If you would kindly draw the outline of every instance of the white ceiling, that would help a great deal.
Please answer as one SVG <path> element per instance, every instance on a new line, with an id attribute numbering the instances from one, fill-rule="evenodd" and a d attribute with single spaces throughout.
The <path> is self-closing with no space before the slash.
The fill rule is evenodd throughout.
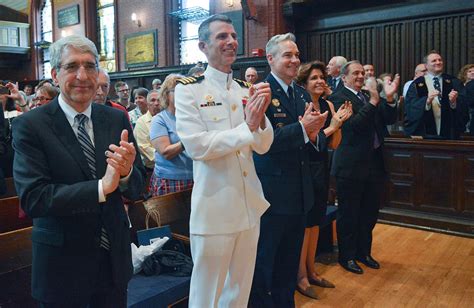
<path id="1" fill-rule="evenodd" d="M 0 0 L 0 5 L 2 5 L 23 13 L 28 14 L 28 0 Z"/>

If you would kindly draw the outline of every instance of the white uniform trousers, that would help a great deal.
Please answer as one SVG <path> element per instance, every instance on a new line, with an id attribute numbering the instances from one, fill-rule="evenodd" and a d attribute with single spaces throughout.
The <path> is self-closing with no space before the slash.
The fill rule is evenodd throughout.
<path id="1" fill-rule="evenodd" d="M 240 307 L 247 307 L 255 267 L 256 253 L 260 229 L 259 221 L 253 228 L 241 232 L 221 235 L 201 235 L 191 234 L 190 238 L 191 242 L 191 250 L 194 265 L 191 280 L 189 303 L 189 308 Z"/>

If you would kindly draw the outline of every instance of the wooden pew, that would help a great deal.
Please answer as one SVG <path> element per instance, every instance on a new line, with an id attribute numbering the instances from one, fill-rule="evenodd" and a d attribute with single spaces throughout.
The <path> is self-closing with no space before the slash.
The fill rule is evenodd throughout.
<path id="1" fill-rule="evenodd" d="M 28 218 L 19 218 L 19 198 L 15 196 L 16 197 L 12 197 L 0 199 L 0 233 L 12 231 L 32 226 L 32 220 Z"/>
<path id="2" fill-rule="evenodd" d="M 15 196 L 17 196 L 17 194 L 13 179 L 12 177 L 8 177 L 10 178 L 5 178 L 6 188 L 7 188 L 6 193 L 0 196 L 2 198 L 7 198 Z"/>
<path id="3" fill-rule="evenodd" d="M 0 238 L 0 307 L 33 307 L 36 305 L 30 294 L 31 294 L 31 232 L 32 228 L 30 227 L 9 232 L 1 233 Z"/>
<path id="4" fill-rule="evenodd" d="M 171 230 L 174 238 L 182 241 L 187 245 L 189 251 L 189 222 L 191 190 L 185 191 L 152 198 L 148 200 L 135 203 L 129 207 L 129 214 L 133 228 L 136 230 L 145 229 L 146 225 L 145 221 L 148 213 L 146 209 L 154 208 L 158 209 L 159 214 L 151 216 L 154 222 L 148 225 L 150 228 L 156 226 L 158 221 L 163 225 L 170 225 Z M 190 277 L 174 277 L 166 275 L 151 276 L 147 277 L 141 274 L 133 275 L 128 287 L 128 307 L 138 308 L 143 307 L 168 307 L 185 304 L 189 295 Z"/>

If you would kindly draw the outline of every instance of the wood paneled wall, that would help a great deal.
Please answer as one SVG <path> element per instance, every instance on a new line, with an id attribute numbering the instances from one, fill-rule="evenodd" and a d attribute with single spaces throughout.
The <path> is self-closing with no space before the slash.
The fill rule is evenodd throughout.
<path id="1" fill-rule="evenodd" d="M 461 67 L 468 63 L 474 63 L 474 42 L 472 38 L 474 34 L 474 11 L 449 15 L 389 22 L 381 22 L 368 25 L 350 26 L 328 29 L 320 29 L 313 31 L 297 33 L 298 41 L 305 61 L 317 59 L 328 62 L 332 56 L 341 55 L 350 60 L 358 59 L 362 63 L 371 63 L 375 65 L 376 73 L 380 74 L 384 72 L 400 73 L 404 81 L 412 79 L 415 65 L 421 62 L 427 52 L 434 49 L 441 53 L 445 61 L 445 72 L 456 75 Z"/>

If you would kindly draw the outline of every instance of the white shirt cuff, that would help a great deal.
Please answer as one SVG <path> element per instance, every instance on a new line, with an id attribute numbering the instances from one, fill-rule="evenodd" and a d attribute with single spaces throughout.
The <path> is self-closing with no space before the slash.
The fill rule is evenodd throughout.
<path id="1" fill-rule="evenodd" d="M 106 200 L 106 199 L 103 189 L 102 184 L 102 180 L 101 178 L 98 182 L 98 193 L 99 203 L 105 202 Z"/>

